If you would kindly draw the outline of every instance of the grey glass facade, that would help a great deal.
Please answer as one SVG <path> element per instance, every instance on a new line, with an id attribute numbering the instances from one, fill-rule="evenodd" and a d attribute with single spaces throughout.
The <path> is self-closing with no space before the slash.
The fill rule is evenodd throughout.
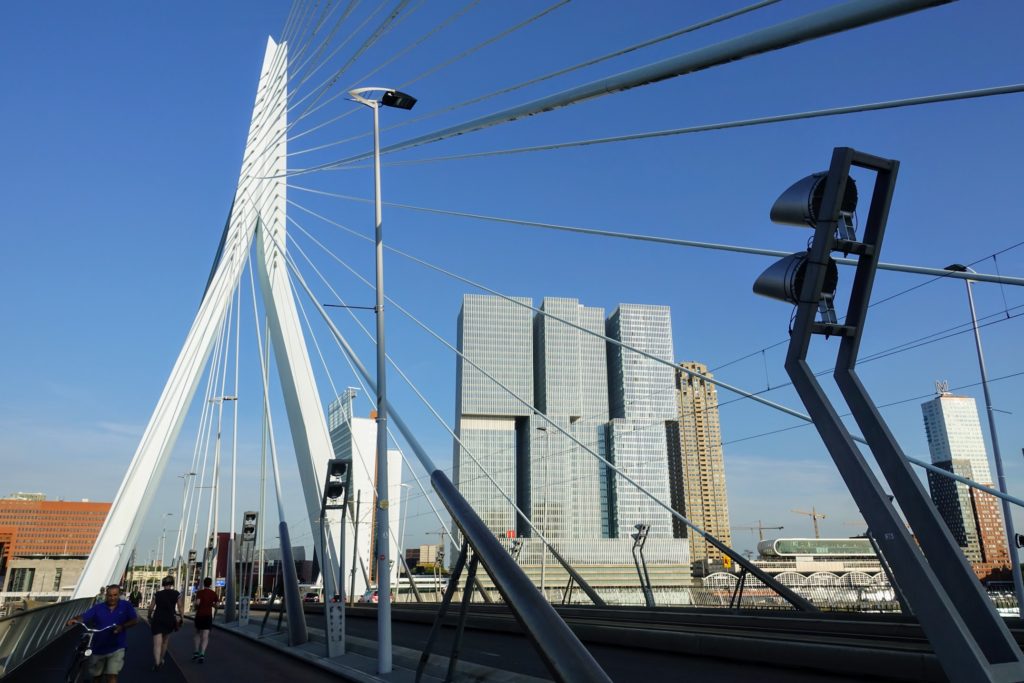
<path id="1" fill-rule="evenodd" d="M 671 367 L 612 344 L 608 353 L 608 368 L 611 421 L 609 431 L 609 448 L 612 462 L 661 501 L 670 501 L 666 422 L 677 418 L 675 374 Z M 606 336 L 673 363 L 673 346 L 670 309 L 666 306 L 623 304 L 607 319 Z M 673 538 L 672 516 L 651 499 L 626 481 L 613 477 L 611 491 L 614 503 L 616 536 L 628 538 L 637 523 L 650 524 L 649 538 Z"/>
<path id="2" fill-rule="evenodd" d="M 605 340 L 498 297 L 466 295 L 458 321 L 458 345 L 464 355 L 535 406 L 555 424 L 534 413 L 461 358 L 457 363 L 457 432 L 465 447 L 455 446 L 454 483 L 495 533 L 504 538 L 511 529 L 524 538 L 534 535 L 473 461 L 478 459 L 504 490 L 512 495 L 537 528 L 556 546 L 579 548 L 582 555 L 573 564 L 617 566 L 630 560 L 632 525 L 641 521 L 653 525 L 647 555 L 649 562 L 680 567 L 681 582 L 689 579 L 686 541 L 673 539 L 669 514 L 625 482 L 617 495 L 609 469 L 558 429 L 563 429 L 602 457 L 624 464 L 635 478 L 662 500 L 669 501 L 665 422 L 676 416 L 673 370 L 632 354 L 619 354 Z M 608 322 L 603 308 L 585 306 L 571 298 L 544 298 L 540 310 L 600 335 L 613 328 L 618 337 L 667 359 L 672 359 L 671 322 L 668 307 L 622 305 Z M 544 552 L 523 555 L 526 563 L 545 563 Z"/>

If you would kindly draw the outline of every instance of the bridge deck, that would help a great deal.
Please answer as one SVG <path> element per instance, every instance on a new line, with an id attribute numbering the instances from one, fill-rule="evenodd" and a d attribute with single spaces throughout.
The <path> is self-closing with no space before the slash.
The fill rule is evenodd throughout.
<path id="1" fill-rule="evenodd" d="M 119 678 L 122 683 L 141 681 L 148 683 L 225 683 L 235 681 L 250 683 L 273 683 L 300 679 L 304 683 L 337 683 L 337 677 L 315 666 L 284 656 L 269 648 L 219 629 L 212 631 L 206 662 L 200 664 L 191 662 L 193 625 L 187 621 L 183 628 L 172 636 L 165 665 L 157 672 L 152 671 L 152 639 L 148 624 L 140 622 L 138 626 L 129 630 L 125 666 Z M 74 631 L 69 631 L 28 662 L 4 678 L 4 683 L 63 683 L 78 637 Z"/>
<path id="2" fill-rule="evenodd" d="M 684 671 L 687 677 L 739 681 L 812 683 L 863 680 L 944 680 L 915 624 L 894 620 L 780 618 L 771 616 L 646 613 L 632 620 L 630 610 L 616 612 L 614 620 L 602 611 L 579 611 L 569 621 L 613 680 L 676 680 Z M 145 623 L 129 632 L 129 653 L 121 681 L 187 681 L 191 683 L 235 681 L 393 681 L 403 683 L 410 680 L 429 630 L 432 609 L 425 605 L 417 609 L 407 605 L 394 611 L 395 672 L 385 679 L 375 677 L 376 609 L 361 606 L 348 610 L 348 656 L 326 660 L 322 616 L 314 606 L 306 615 L 312 642 L 288 651 L 283 633 L 277 631 L 277 615 L 271 615 L 263 635 L 259 634 L 263 613 L 255 613 L 243 636 L 219 625 L 212 634 L 208 660 L 202 665 L 191 662 L 193 624 L 172 636 L 168 662 L 159 673 L 151 672 L 151 636 Z M 490 681 L 543 681 L 549 676 L 535 649 L 506 610 L 496 607 L 473 610 L 463 641 L 457 680 Z M 15 683 L 62 681 L 77 636 L 71 631 L 6 679 Z M 438 682 L 445 672 L 454 629 L 446 625 L 436 646 L 427 679 Z M 695 637 L 701 641 L 698 649 L 688 646 Z"/>

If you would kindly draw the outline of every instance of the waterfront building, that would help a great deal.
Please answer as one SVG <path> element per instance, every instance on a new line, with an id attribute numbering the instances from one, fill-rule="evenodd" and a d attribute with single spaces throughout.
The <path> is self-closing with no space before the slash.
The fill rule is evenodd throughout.
<path id="1" fill-rule="evenodd" d="M 731 533 L 716 386 L 681 369 L 676 371 L 675 382 L 678 401 L 678 420 L 668 422 L 668 452 L 672 506 L 694 523 L 727 545 L 731 545 Z M 692 533 L 677 519 L 673 519 L 673 531 L 676 538 L 689 538 L 690 560 L 706 574 L 710 567 L 722 565 L 722 553 L 698 534 Z M 704 364 L 684 361 L 680 366 L 708 377 L 713 377 Z"/>
<path id="2" fill-rule="evenodd" d="M 13 494 L 8 498 L 0 498 L 0 576 L 5 576 L 14 557 L 59 557 L 64 556 L 85 557 L 89 555 L 107 515 L 111 504 L 107 502 L 73 501 L 47 501 L 42 494 Z M 67 586 L 67 579 L 62 579 L 63 584 Z M 0 588 L 5 584 L 0 580 Z"/>
<path id="3" fill-rule="evenodd" d="M 929 471 L 928 478 L 933 502 L 979 578 L 985 579 L 1001 573 L 1010 566 L 1004 523 L 998 502 L 995 497 Z M 992 487 L 992 477 L 976 404 L 974 398 L 950 394 L 947 383 L 937 383 L 937 397 L 921 405 L 926 435 L 933 464 L 946 470 Z"/>

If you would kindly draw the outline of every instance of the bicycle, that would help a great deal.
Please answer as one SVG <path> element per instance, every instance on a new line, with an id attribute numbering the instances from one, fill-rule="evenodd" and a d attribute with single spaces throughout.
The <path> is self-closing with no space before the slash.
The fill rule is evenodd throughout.
<path id="1" fill-rule="evenodd" d="M 114 624 L 101 629 L 92 629 L 81 622 L 76 623 L 87 631 L 82 635 L 77 646 L 66 676 L 66 683 L 77 683 L 92 680 L 87 671 L 87 663 L 92 654 L 92 644 L 95 634 L 105 631 L 114 627 Z"/>

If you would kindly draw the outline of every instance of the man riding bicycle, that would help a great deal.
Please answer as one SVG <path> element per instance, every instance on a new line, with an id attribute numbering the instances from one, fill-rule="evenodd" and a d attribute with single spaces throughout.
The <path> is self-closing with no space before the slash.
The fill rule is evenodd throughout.
<path id="1" fill-rule="evenodd" d="M 136 611 L 129 601 L 120 599 L 120 587 L 114 583 L 106 588 L 104 602 L 98 602 L 83 614 L 68 621 L 67 626 L 83 623 L 95 629 L 107 629 L 94 635 L 92 646 L 92 654 L 89 660 L 89 673 L 95 683 L 116 683 L 118 675 L 124 664 L 125 649 L 127 644 L 126 629 L 138 624 L 138 617 Z"/>

